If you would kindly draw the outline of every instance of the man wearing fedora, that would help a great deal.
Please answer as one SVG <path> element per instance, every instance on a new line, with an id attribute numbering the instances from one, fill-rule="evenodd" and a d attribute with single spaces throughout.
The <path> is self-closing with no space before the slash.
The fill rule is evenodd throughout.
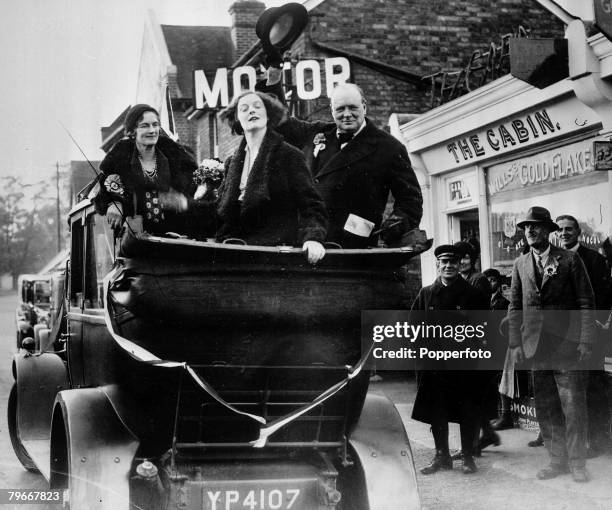
<path id="1" fill-rule="evenodd" d="M 529 249 L 515 260 L 512 275 L 509 310 L 509 347 L 511 356 L 517 364 L 529 359 L 532 364 L 537 414 L 543 439 L 550 456 L 550 465 L 537 473 L 537 479 L 546 480 L 570 472 L 576 482 L 587 482 L 589 477 L 585 467 L 587 437 L 586 408 L 586 377 L 583 368 L 590 356 L 595 337 L 594 294 L 583 263 L 576 253 L 549 244 L 549 234 L 558 230 L 558 225 L 552 221 L 550 212 L 542 207 L 534 206 L 529 209 L 526 218 L 516 225 L 523 228 Z"/>
<path id="2" fill-rule="evenodd" d="M 480 379 L 477 373 L 469 370 L 452 370 L 447 366 L 436 364 L 432 366 L 425 361 L 417 363 L 417 392 L 412 414 L 413 419 L 430 424 L 436 451 L 434 458 L 429 465 L 422 468 L 421 473 L 427 475 L 443 470 L 452 469 L 452 460 L 449 452 L 448 435 L 448 422 L 456 422 L 460 424 L 462 470 L 465 475 L 478 471 L 474 459 L 474 431 L 478 422 L 478 408 L 481 402 Z M 432 285 L 423 287 L 419 292 L 412 307 L 412 311 L 423 311 L 448 310 L 449 317 L 455 312 L 462 314 L 464 310 L 488 310 L 488 298 L 459 275 L 461 252 L 458 247 L 451 245 L 440 245 L 434 251 L 438 276 Z"/>

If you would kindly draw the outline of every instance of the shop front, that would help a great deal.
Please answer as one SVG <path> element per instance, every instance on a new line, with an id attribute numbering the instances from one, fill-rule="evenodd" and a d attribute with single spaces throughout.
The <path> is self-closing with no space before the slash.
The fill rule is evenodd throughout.
<path id="1" fill-rule="evenodd" d="M 399 134 L 406 145 L 415 169 L 423 176 L 425 211 L 422 227 L 435 238 L 435 244 L 477 239 L 481 246 L 481 269 L 493 267 L 508 276 L 511 272 L 513 261 L 526 246 L 522 231 L 515 226 L 531 206 L 538 205 L 548 208 L 553 216 L 570 214 L 578 218 L 582 229 L 581 243 L 597 250 L 608 235 L 612 234 L 612 182 L 609 171 L 596 170 L 593 143 L 610 138 L 600 134 L 602 124 L 596 113 L 575 97 L 570 80 L 563 80 L 541 91 L 510 76 L 506 76 L 427 113 L 399 127 Z M 429 284 L 435 277 L 435 264 L 432 255 L 422 258 L 423 284 Z M 553 234 L 551 241 L 558 242 Z"/>
<path id="2" fill-rule="evenodd" d="M 535 204 L 549 209 L 553 218 L 566 213 L 575 216 L 579 221 L 582 232 L 579 242 L 597 251 L 612 233 L 612 171 L 601 163 L 607 149 L 612 152 L 612 122 L 608 119 L 612 97 L 607 102 L 600 92 L 612 86 L 607 83 L 612 77 L 612 45 L 600 35 L 589 41 L 600 59 L 599 88 L 584 86 L 585 74 L 565 79 L 539 90 L 509 74 L 403 124 L 396 123 L 394 134 L 404 141 L 413 164 L 422 179 L 425 211 L 422 226 L 437 244 L 477 239 L 481 249 L 481 269 L 494 268 L 509 277 L 513 263 L 526 247 L 523 231 L 516 225 Z M 435 261 L 431 253 L 421 256 L 423 285 L 429 284 L 436 278 Z M 612 351 L 607 357 L 607 370 L 612 369 Z M 551 242 L 558 244 L 557 235 L 551 234 Z M 596 144 L 610 145 L 602 152 Z"/>

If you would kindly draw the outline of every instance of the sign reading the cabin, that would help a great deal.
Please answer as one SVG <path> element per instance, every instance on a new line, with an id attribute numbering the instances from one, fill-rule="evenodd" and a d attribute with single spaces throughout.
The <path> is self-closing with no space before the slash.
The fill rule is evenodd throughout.
<path id="1" fill-rule="evenodd" d="M 502 153 L 509 149 L 517 148 L 524 144 L 529 144 L 529 142 L 540 141 L 561 130 L 561 124 L 553 119 L 546 108 L 529 114 L 523 117 L 510 120 L 469 136 L 456 139 L 447 144 L 448 153 L 453 157 L 456 163 L 466 162 L 485 157 L 490 157 L 498 153 Z"/>
<path id="2" fill-rule="evenodd" d="M 453 209 L 469 207 L 474 207 L 478 205 L 477 175 L 475 171 L 466 174 L 451 176 L 445 179 L 447 194 L 447 209 Z"/>
<path id="3" fill-rule="evenodd" d="M 327 97 L 331 97 L 331 92 L 336 85 L 347 82 L 350 76 L 350 62 L 344 57 L 324 58 L 322 69 L 319 61 L 313 59 L 299 61 L 296 65 L 294 70 L 291 69 L 291 62 L 284 62 L 283 70 L 294 72 L 294 80 L 297 96 L 303 100 L 311 100 L 321 97 L 323 89 L 323 77 L 326 85 L 325 90 Z M 230 85 L 234 96 L 245 90 L 255 90 L 257 70 L 251 66 L 240 66 L 230 71 L 226 68 L 218 68 L 211 86 L 204 70 L 194 70 L 194 101 L 196 109 L 203 109 L 205 105 L 210 108 L 223 107 L 229 105 Z"/>
<path id="4" fill-rule="evenodd" d="M 493 197 L 501 193 L 520 189 L 524 190 L 549 183 L 559 182 L 571 180 L 577 177 L 594 171 L 594 162 L 592 154 L 592 144 L 581 142 L 548 151 L 529 157 L 519 159 L 506 163 L 492 166 L 487 171 L 487 185 L 489 196 Z"/>

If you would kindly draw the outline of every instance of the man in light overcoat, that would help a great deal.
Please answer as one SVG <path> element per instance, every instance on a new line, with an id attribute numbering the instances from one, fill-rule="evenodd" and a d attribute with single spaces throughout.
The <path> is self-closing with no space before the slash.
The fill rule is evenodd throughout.
<path id="1" fill-rule="evenodd" d="M 534 373 L 534 387 L 538 419 L 545 445 L 550 455 L 550 465 L 537 473 L 537 479 L 546 480 L 570 472 L 576 482 L 588 482 L 588 474 L 585 468 L 587 434 L 586 411 L 586 376 L 582 368 L 590 356 L 595 337 L 594 294 L 582 260 L 576 253 L 549 244 L 549 234 L 559 229 L 552 220 L 549 211 L 542 207 L 535 206 L 529 209 L 526 219 L 516 224 L 525 230 L 525 236 L 530 249 L 516 259 L 513 267 L 509 311 L 509 340 L 510 354 L 516 362 L 531 360 Z"/>

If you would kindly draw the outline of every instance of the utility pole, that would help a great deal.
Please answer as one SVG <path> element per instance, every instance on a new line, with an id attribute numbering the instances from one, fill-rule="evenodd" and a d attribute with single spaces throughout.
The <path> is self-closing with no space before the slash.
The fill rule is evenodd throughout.
<path id="1" fill-rule="evenodd" d="M 60 176 L 59 169 L 59 162 L 56 161 L 56 216 L 57 238 L 57 250 L 58 254 L 62 249 L 61 244 L 61 222 L 60 224 L 61 219 L 60 204 L 60 193 L 59 180 Z"/>

